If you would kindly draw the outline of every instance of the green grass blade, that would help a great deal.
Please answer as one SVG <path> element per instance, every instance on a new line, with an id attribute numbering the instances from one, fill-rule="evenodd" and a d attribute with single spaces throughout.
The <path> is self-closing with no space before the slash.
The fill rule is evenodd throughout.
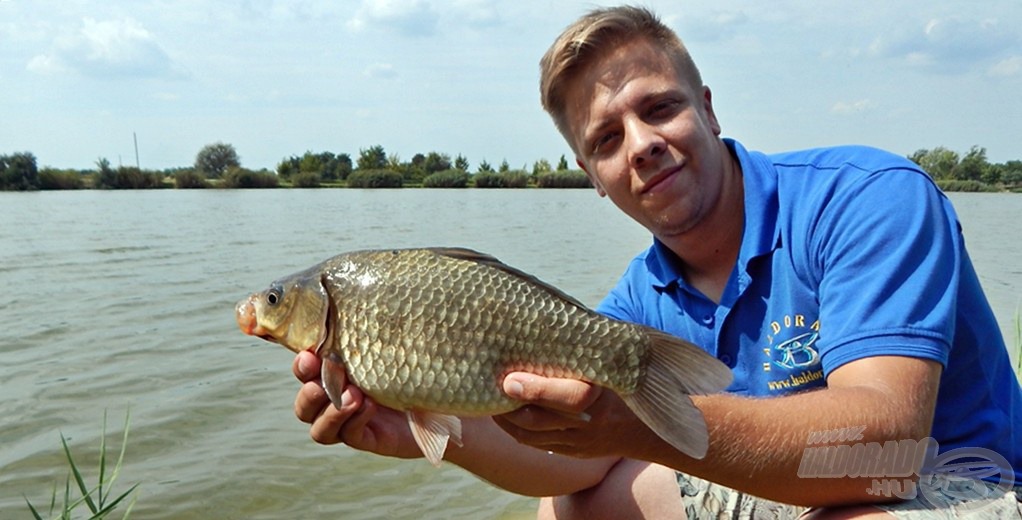
<path id="1" fill-rule="evenodd" d="M 97 490 L 97 500 L 100 509 L 102 509 L 105 501 L 105 497 L 103 492 L 103 488 L 105 480 L 106 454 L 106 437 L 107 415 L 107 410 L 104 408 L 103 422 L 100 447 L 99 462 L 99 472 Z"/>
<path id="2" fill-rule="evenodd" d="M 70 475 L 68 475 L 65 480 L 64 502 L 64 507 L 62 511 L 61 518 L 63 520 L 71 520 L 71 512 L 74 506 L 70 506 Z"/>
<path id="3" fill-rule="evenodd" d="M 117 479 L 121 469 L 126 449 L 128 439 L 130 423 L 130 408 L 126 414 L 121 447 L 119 455 L 108 483 L 112 486 L 113 482 Z"/>
<path id="4" fill-rule="evenodd" d="M 94 513 L 98 510 L 98 508 L 92 499 L 90 490 L 89 492 L 83 478 L 74 461 L 70 450 L 67 444 L 66 439 L 61 432 L 61 441 L 70 467 L 75 480 L 84 499 L 90 510 Z"/>
<path id="5" fill-rule="evenodd" d="M 130 488 L 105 507 L 96 512 L 90 519 L 91 520 L 101 519 L 102 518 L 109 513 L 125 498 L 129 495 L 140 485 L 137 483 Z"/>
<path id="6" fill-rule="evenodd" d="M 128 505 L 122 518 L 122 520 L 128 520 L 131 513 L 137 501 L 138 494 L 134 494 L 132 498 Z"/>
<path id="7" fill-rule="evenodd" d="M 38 512 L 36 509 L 28 499 L 29 498 L 23 496 L 33 516 L 36 520 L 43 520 L 43 518 Z"/>

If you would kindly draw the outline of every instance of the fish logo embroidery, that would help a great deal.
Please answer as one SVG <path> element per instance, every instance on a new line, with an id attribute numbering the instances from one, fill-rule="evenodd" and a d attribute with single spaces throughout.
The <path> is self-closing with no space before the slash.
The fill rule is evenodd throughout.
<path id="1" fill-rule="evenodd" d="M 766 338 L 767 344 L 762 351 L 765 358 L 762 364 L 762 372 L 771 374 L 765 382 L 768 390 L 772 392 L 788 392 L 814 386 L 826 384 L 817 343 L 819 338 L 820 322 L 803 314 L 789 314 L 769 324 L 769 332 Z"/>
<path id="2" fill-rule="evenodd" d="M 815 344 L 819 336 L 819 332 L 807 332 L 796 337 L 775 345 L 773 349 L 781 353 L 781 360 L 774 359 L 773 362 L 776 366 L 789 370 L 807 367 L 815 365 L 819 362 L 819 354 L 815 346 Z"/>

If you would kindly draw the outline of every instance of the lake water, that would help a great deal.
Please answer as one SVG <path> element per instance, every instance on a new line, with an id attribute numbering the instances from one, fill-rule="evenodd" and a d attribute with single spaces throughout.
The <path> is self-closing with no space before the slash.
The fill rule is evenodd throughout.
<path id="1" fill-rule="evenodd" d="M 289 371 L 293 355 L 280 347 L 240 334 L 233 319 L 234 302 L 272 280 L 343 251 L 362 248 L 458 245 L 488 252 L 567 291 L 589 305 L 596 304 L 637 251 L 649 244 L 646 233 L 589 190 L 281 190 L 0 193 L 0 331 L 0 518 L 28 516 L 23 495 L 38 505 L 48 501 L 54 482 L 62 486 L 66 472 L 59 436 L 62 431 L 93 481 L 103 414 L 108 411 L 108 440 L 118 449 L 125 411 L 131 410 L 131 432 L 118 490 L 141 481 L 133 514 L 136 518 L 520 518 L 532 516 L 537 501 L 499 491 L 451 465 L 436 469 L 423 460 L 401 461 L 357 453 L 342 446 L 321 447 L 309 440 L 307 426 L 294 419 L 292 404 L 298 384 Z M 1008 341 L 1014 342 L 1014 318 L 1022 288 L 1022 236 L 1016 223 L 1022 212 L 1022 195 L 953 193 L 973 258 Z"/>

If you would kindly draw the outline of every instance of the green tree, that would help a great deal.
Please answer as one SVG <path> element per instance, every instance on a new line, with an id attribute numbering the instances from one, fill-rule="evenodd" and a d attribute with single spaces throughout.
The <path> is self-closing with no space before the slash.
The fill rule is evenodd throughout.
<path id="1" fill-rule="evenodd" d="M 423 167 L 427 174 L 430 174 L 451 169 L 451 161 L 449 155 L 436 152 L 429 152 L 426 156 L 424 162 Z"/>
<path id="2" fill-rule="evenodd" d="M 117 175 L 116 171 L 112 169 L 109 160 L 102 157 L 96 160 L 97 172 L 94 182 L 94 187 L 102 189 L 113 189 L 117 183 Z"/>
<path id="3" fill-rule="evenodd" d="M 0 189 L 23 191 L 38 190 L 40 186 L 39 172 L 35 155 L 30 152 L 18 152 L 7 156 L 0 156 Z"/>
<path id="4" fill-rule="evenodd" d="M 230 167 L 240 167 L 240 159 L 235 149 L 232 145 L 221 142 L 205 145 L 196 155 L 195 164 L 195 169 L 203 173 L 210 178 L 220 178 Z"/>
<path id="5" fill-rule="evenodd" d="M 326 170 L 324 173 L 324 179 L 328 179 L 345 180 L 351 173 L 353 169 L 353 165 L 351 157 L 346 153 L 340 153 L 333 157 L 333 160 L 327 164 Z"/>
<path id="6" fill-rule="evenodd" d="M 299 163 L 299 171 L 303 173 L 321 173 L 324 165 L 320 158 L 320 155 L 314 154 L 310 151 L 306 151 Z"/>
<path id="7" fill-rule="evenodd" d="M 480 162 L 476 173 L 490 173 L 494 172 L 492 166 L 485 160 Z"/>
<path id="8" fill-rule="evenodd" d="M 911 160 L 917 164 L 934 179 L 951 179 L 955 168 L 959 162 L 959 157 L 957 153 L 941 146 L 930 150 L 922 149 L 918 150 L 908 157 Z"/>
<path id="9" fill-rule="evenodd" d="M 361 170 L 371 170 L 386 169 L 388 166 L 388 158 L 382 145 L 375 145 L 365 149 L 360 149 L 359 156 L 357 160 L 357 168 Z"/>
<path id="10" fill-rule="evenodd" d="M 467 172 L 470 166 L 469 161 L 463 155 L 459 154 L 455 159 L 454 164 L 454 168 L 462 171 Z"/>
<path id="11" fill-rule="evenodd" d="M 1001 181 L 1006 185 L 1010 187 L 1022 187 L 1022 160 L 1014 160 L 1003 163 L 1003 168 L 1001 171 Z"/>
<path id="12" fill-rule="evenodd" d="M 972 146 L 968 153 L 963 157 L 953 171 L 953 175 L 955 179 L 964 180 L 981 180 L 990 166 L 986 156 L 986 149 L 978 146 Z"/>
<path id="13" fill-rule="evenodd" d="M 532 175 L 536 176 L 543 173 L 547 173 L 552 171 L 550 163 L 545 159 L 539 159 L 538 161 L 534 162 L 532 170 Z"/>
<path id="14" fill-rule="evenodd" d="M 569 169 L 569 166 L 566 157 L 562 154 L 558 163 L 557 170 L 558 171 L 565 171 Z"/>
<path id="15" fill-rule="evenodd" d="M 277 174 L 280 178 L 289 179 L 301 171 L 301 158 L 297 156 L 292 156 L 281 160 L 276 167 Z"/>
<path id="16" fill-rule="evenodd" d="M 500 165 L 498 169 L 498 172 L 502 173 L 510 171 L 510 167 L 508 162 L 505 158 Z"/>

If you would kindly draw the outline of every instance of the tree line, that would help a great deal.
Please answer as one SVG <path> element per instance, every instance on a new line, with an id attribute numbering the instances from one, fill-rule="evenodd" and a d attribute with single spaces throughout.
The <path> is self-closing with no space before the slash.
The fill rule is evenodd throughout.
<path id="1" fill-rule="evenodd" d="M 205 145 L 197 154 L 193 166 L 158 170 L 145 170 L 129 166 L 111 167 L 109 160 L 103 158 L 97 159 L 94 170 L 62 170 L 51 168 L 38 168 L 35 156 L 29 151 L 0 156 L 0 190 L 106 189 L 201 188 L 351 187 L 366 188 L 401 187 L 413 186 L 438 187 L 524 188 L 529 186 L 570 188 L 591 186 L 583 171 L 568 168 L 568 161 L 562 155 L 556 169 L 545 159 L 534 161 L 530 172 L 524 164 L 520 169 L 513 169 L 505 159 L 495 168 L 484 159 L 478 164 L 474 173 L 470 173 L 470 162 L 460 153 L 452 159 L 450 155 L 436 151 L 415 154 L 410 160 L 404 161 L 396 154 L 387 154 L 382 145 L 376 145 L 361 149 L 354 161 L 348 153 L 319 152 L 307 151 L 303 154 L 283 158 L 272 172 L 266 169 L 254 170 L 243 167 L 236 149 L 230 144 L 219 142 Z"/>
<path id="2" fill-rule="evenodd" d="M 18 152 L 0 156 L 0 190 L 114 189 L 199 188 L 355 187 L 359 188 L 434 187 L 522 188 L 527 187 L 592 187 L 583 171 L 571 169 L 563 154 L 554 168 L 545 158 L 535 161 L 531 167 L 512 168 L 505 159 L 496 168 L 485 160 L 480 161 L 472 173 L 467 158 L 459 154 L 452 159 L 449 154 L 434 151 L 416 154 L 409 160 L 403 160 L 396 154 L 388 154 L 381 144 L 360 149 L 356 157 L 343 153 L 309 151 L 283 158 L 272 172 L 266 169 L 252 170 L 243 167 L 236 149 L 230 144 L 218 142 L 204 146 L 197 154 L 192 166 L 155 171 L 126 166 L 112 167 L 108 159 L 99 158 L 91 170 L 62 170 L 37 166 L 36 156 L 29 152 Z M 1022 161 L 1016 160 L 993 164 L 987 160 L 985 148 L 975 146 L 963 155 L 943 147 L 918 150 L 907 157 L 930 174 L 943 189 L 949 191 L 1022 191 Z"/>

